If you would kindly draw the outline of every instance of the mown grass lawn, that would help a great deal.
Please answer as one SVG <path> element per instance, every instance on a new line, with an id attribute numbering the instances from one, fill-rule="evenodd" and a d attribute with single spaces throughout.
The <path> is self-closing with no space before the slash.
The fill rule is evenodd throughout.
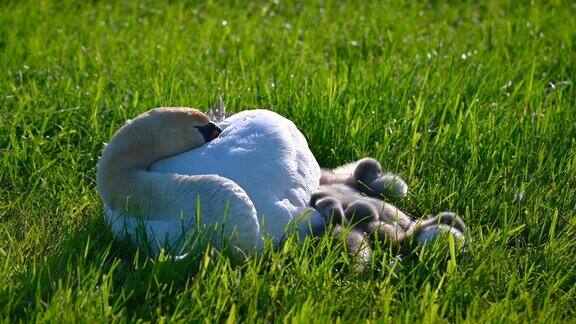
<path id="1" fill-rule="evenodd" d="M 327 0 L 309 4 L 280 1 L 231 2 L 79 1 L 3 1 L 0 5 L 0 313 L 6 321 L 155 321 L 159 319 L 212 322 L 236 319 L 246 321 L 355 321 L 361 319 L 407 322 L 418 321 L 575 321 L 576 312 L 576 4 L 572 1 L 401 2 L 397 1 L 364 1 L 356 5 Z M 452 256 L 445 241 L 407 256 L 396 274 L 390 268 L 392 256 L 387 250 L 376 251 L 368 275 L 356 275 L 348 265 L 342 246 L 307 240 L 303 246 L 289 240 L 282 248 L 237 266 L 224 257 L 210 257 L 211 251 L 188 262 L 175 262 L 165 255 L 149 259 L 125 244 L 115 242 L 105 224 L 95 182 L 96 163 L 104 143 L 125 120 L 156 106 L 190 106 L 204 109 L 214 106 L 218 95 L 222 95 L 230 111 L 266 106 L 290 118 L 302 130 L 321 166 L 336 166 L 368 155 L 379 159 L 385 168 L 405 176 L 410 186 L 409 197 L 399 205 L 416 216 L 447 210 L 457 211 L 466 221 L 473 239 L 466 252 Z"/>

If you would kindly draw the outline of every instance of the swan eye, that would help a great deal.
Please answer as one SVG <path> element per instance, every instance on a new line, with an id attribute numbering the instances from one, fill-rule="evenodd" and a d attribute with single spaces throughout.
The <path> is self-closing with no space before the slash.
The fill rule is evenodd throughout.
<path id="1" fill-rule="evenodd" d="M 220 135 L 222 131 L 217 125 L 212 122 L 209 122 L 209 123 L 203 126 L 195 126 L 205 139 L 205 142 L 208 142 L 216 138 Z"/>

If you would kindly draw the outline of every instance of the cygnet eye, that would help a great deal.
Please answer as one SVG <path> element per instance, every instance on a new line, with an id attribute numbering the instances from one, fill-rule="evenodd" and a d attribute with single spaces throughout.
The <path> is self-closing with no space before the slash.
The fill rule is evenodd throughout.
<path id="1" fill-rule="evenodd" d="M 205 139 L 205 142 L 208 142 L 216 138 L 220 135 L 222 131 L 217 125 L 212 122 L 209 122 L 209 123 L 203 126 L 195 126 Z"/>

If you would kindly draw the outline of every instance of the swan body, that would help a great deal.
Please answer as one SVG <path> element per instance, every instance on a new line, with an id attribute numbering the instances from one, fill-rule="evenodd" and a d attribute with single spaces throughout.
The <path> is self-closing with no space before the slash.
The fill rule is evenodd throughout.
<path id="1" fill-rule="evenodd" d="M 312 193 L 318 189 L 321 175 L 320 167 L 308 147 L 306 139 L 292 122 L 276 113 L 268 110 L 246 110 L 231 116 L 218 124 L 222 130 L 219 137 L 199 148 L 157 161 L 150 167 L 151 171 L 162 173 L 171 173 L 188 175 L 215 174 L 231 180 L 244 190 L 254 205 L 256 210 L 259 223 L 262 228 L 262 234 L 269 236 L 273 244 L 277 245 L 282 240 L 291 224 L 297 217 L 307 213 L 311 215 L 313 224 L 322 222 L 317 212 L 307 206 Z M 303 227 L 298 229 L 306 235 Z"/>
<path id="2" fill-rule="evenodd" d="M 182 253 L 184 241 L 197 230 L 220 224 L 222 236 L 214 242 L 218 246 L 224 238 L 242 255 L 256 253 L 262 249 L 265 236 L 269 236 L 275 245 L 279 244 L 288 230 L 293 229 L 305 236 L 311 227 L 322 222 L 321 216 L 314 210 L 306 206 L 311 194 L 319 187 L 320 169 L 303 136 L 292 122 L 271 111 L 255 110 L 241 112 L 221 122 L 222 133 L 217 138 L 207 138 L 206 130 L 211 124 L 206 116 L 199 111 L 187 108 L 154 109 L 139 116 L 121 128 L 105 148 L 98 166 L 97 183 L 104 205 L 105 217 L 117 237 L 127 236 L 141 246 L 149 247 L 155 253 L 165 248 L 175 253 Z M 301 222 L 300 214 L 308 221 Z"/>

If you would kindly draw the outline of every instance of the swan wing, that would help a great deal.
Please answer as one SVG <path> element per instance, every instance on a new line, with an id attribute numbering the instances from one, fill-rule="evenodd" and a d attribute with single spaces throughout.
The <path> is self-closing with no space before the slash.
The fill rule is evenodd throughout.
<path id="1" fill-rule="evenodd" d="M 215 245 L 221 245 L 225 239 L 239 253 L 251 254 L 261 249 L 263 245 L 263 238 L 254 205 L 244 190 L 233 181 L 219 175 L 187 175 L 143 171 L 138 174 L 134 185 L 132 199 L 138 199 L 139 211 L 112 210 L 109 206 L 105 206 L 105 213 L 114 233 L 121 237 L 127 234 L 134 235 L 137 242 L 142 245 L 140 237 L 147 239 L 145 243 L 155 252 L 167 247 L 172 252 L 181 253 L 187 238 L 201 230 L 214 230 L 218 236 L 215 241 Z"/>
<path id="2" fill-rule="evenodd" d="M 263 233 L 270 236 L 273 244 L 279 244 L 286 233 L 286 226 L 301 214 L 302 208 L 306 207 L 311 194 L 319 186 L 320 167 L 309 149 L 305 138 L 292 122 L 274 112 L 266 110 L 247 110 L 231 116 L 219 124 L 223 131 L 220 136 L 202 147 L 156 161 L 149 169 L 157 172 L 193 175 L 216 174 L 230 179 L 244 189 L 255 206 Z"/>

